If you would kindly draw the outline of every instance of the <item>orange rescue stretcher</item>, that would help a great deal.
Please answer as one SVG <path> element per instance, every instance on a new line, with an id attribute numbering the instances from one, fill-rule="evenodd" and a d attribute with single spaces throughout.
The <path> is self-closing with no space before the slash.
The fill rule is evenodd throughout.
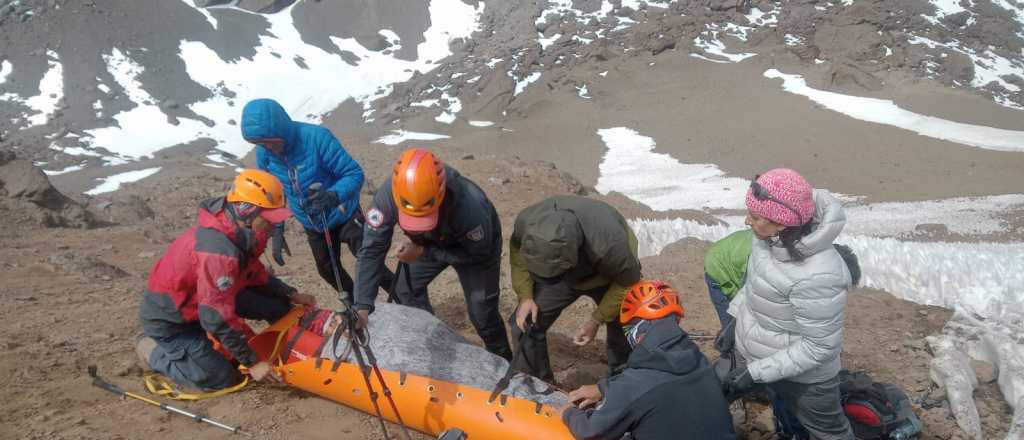
<path id="1" fill-rule="evenodd" d="M 559 418 L 555 408 L 523 399 L 502 395 L 490 402 L 490 391 L 473 387 L 395 371 L 381 370 L 406 427 L 435 436 L 449 429 L 458 428 L 465 432 L 468 439 L 574 439 L 571 434 Z M 287 315 L 251 339 L 250 343 L 261 359 L 277 365 L 276 370 L 287 384 L 375 416 L 369 393 L 357 365 L 318 357 L 317 351 L 321 346 L 322 336 L 302 329 L 297 325 L 304 309 L 298 306 Z M 383 403 L 380 407 L 382 417 L 393 423 L 397 420 L 390 406 Z M 372 374 L 370 379 L 375 391 L 380 392 L 380 385 Z M 290 347 L 289 353 L 274 353 L 285 350 L 286 345 Z"/>

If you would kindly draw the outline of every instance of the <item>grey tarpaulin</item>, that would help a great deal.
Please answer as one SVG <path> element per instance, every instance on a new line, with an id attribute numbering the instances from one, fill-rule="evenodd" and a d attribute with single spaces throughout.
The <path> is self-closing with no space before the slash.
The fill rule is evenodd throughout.
<path id="1" fill-rule="evenodd" d="M 381 368 L 479 388 L 489 392 L 504 375 L 508 367 L 508 362 L 467 341 L 439 319 L 422 310 L 393 304 L 382 303 L 377 305 L 369 321 L 370 345 Z M 551 388 L 548 384 L 538 379 L 517 373 L 503 394 L 557 407 L 567 403 L 567 396 L 563 393 L 556 391 L 546 395 L 534 392 L 530 385 L 539 392 Z M 321 353 L 321 357 L 333 360 L 339 356 L 347 356 L 344 361 L 355 363 L 354 357 L 348 350 L 348 340 L 344 337 L 339 338 L 338 348 L 333 347 L 331 334 L 325 336 L 328 340 Z"/>

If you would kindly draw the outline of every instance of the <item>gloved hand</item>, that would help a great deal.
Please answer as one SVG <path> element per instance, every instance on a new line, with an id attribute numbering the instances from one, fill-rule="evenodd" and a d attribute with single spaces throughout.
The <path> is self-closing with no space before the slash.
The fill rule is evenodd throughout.
<path id="1" fill-rule="evenodd" d="M 327 190 L 320 190 L 316 191 L 311 191 L 304 204 L 309 212 L 315 214 L 323 212 L 329 216 L 329 210 L 336 209 L 340 203 L 337 193 Z"/>
<path id="2" fill-rule="evenodd" d="M 724 394 L 731 400 L 745 394 L 753 388 L 755 383 L 747 367 L 745 366 L 731 371 L 722 384 Z"/>
<path id="3" fill-rule="evenodd" d="M 285 226 L 284 222 L 275 225 L 271 236 L 272 254 L 273 260 L 280 266 L 286 265 L 282 254 L 282 249 L 290 258 L 292 255 L 284 235 Z"/>

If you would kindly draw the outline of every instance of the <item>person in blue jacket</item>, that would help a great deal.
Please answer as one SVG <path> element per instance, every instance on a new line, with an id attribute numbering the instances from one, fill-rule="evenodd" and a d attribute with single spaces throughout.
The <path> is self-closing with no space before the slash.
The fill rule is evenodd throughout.
<path id="1" fill-rule="evenodd" d="M 257 167 L 272 174 L 283 183 L 286 197 L 295 217 L 304 226 L 320 277 L 337 290 L 325 232 L 330 235 L 335 261 L 340 273 L 341 285 L 351 304 L 354 282 L 342 266 L 340 259 L 340 245 L 344 242 L 354 256 L 362 246 L 364 217 L 359 204 L 360 191 L 364 181 L 363 170 L 328 129 L 321 126 L 293 121 L 279 103 L 271 99 L 256 99 L 247 103 L 243 109 L 241 125 L 242 136 L 246 141 L 257 145 L 256 157 Z M 282 250 L 291 253 L 283 240 L 283 223 L 273 239 L 273 257 L 278 264 L 284 264 Z M 394 274 L 387 269 L 379 284 L 390 292 Z"/>

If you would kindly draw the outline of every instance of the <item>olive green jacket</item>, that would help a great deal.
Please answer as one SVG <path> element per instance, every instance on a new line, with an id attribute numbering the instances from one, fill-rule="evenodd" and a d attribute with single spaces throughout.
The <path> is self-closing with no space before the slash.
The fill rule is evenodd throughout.
<path id="1" fill-rule="evenodd" d="M 592 317 L 599 322 L 610 322 L 618 319 L 621 303 L 626 290 L 641 279 L 641 265 L 637 255 L 638 245 L 636 236 L 620 213 L 608 204 L 588 198 L 575 196 L 556 196 L 544 200 L 523 210 L 517 217 L 510 243 L 510 258 L 512 285 L 520 301 L 534 297 L 534 282 L 530 272 L 548 277 L 552 273 L 564 273 L 564 278 L 574 290 L 583 291 L 608 286 L 608 290 Z"/>

